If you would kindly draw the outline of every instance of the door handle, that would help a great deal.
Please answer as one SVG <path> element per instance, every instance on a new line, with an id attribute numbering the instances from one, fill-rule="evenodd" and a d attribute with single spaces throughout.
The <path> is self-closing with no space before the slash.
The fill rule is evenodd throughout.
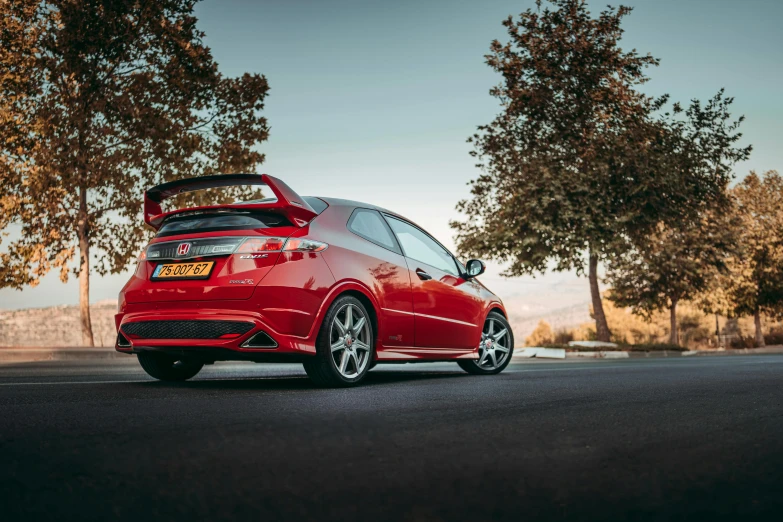
<path id="1" fill-rule="evenodd" d="M 418 277 L 422 280 L 431 280 L 432 278 L 433 277 L 421 269 L 420 268 L 415 270 Z"/>

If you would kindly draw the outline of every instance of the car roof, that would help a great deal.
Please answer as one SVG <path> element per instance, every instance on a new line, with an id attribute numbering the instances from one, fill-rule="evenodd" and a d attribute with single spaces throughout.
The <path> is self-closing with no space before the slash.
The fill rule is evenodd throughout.
<path id="1" fill-rule="evenodd" d="M 338 198 L 315 196 L 304 196 L 304 198 L 316 198 L 321 200 L 326 203 L 331 207 L 365 208 L 378 211 L 398 218 L 414 225 L 430 235 L 424 228 L 408 218 L 398 213 L 379 206 L 363 202 Z M 275 201 L 275 198 L 264 198 L 264 199 L 242 202 L 244 204 L 256 203 L 260 202 Z M 433 237 L 437 243 L 439 241 Z"/>
<path id="2" fill-rule="evenodd" d="M 394 216 L 406 221 L 413 223 L 411 220 L 393 211 L 371 204 L 357 201 L 337 198 L 314 196 L 322 200 L 331 206 L 335 206 L 352 207 L 372 209 Z"/>
<path id="3" fill-rule="evenodd" d="M 356 201 L 337 198 L 327 198 L 318 196 L 314 196 L 330 205 L 337 207 L 339 206 L 353 208 L 363 208 L 375 210 L 389 215 L 411 224 L 420 229 L 442 247 L 445 251 L 450 252 L 443 244 L 423 227 L 408 218 L 397 213 L 376 205 Z"/>

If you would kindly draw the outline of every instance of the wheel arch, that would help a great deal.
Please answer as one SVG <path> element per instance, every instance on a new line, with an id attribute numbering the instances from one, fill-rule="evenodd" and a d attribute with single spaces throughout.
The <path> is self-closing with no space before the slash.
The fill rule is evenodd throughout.
<path id="1" fill-rule="evenodd" d="M 347 295 L 352 296 L 359 300 L 364 306 L 370 316 L 370 318 L 373 329 L 375 340 L 377 340 L 379 336 L 378 321 L 378 315 L 375 306 L 368 296 L 358 290 L 350 289 L 342 292 L 335 296 L 334 300 Z"/>
<path id="2" fill-rule="evenodd" d="M 349 282 L 345 282 L 335 286 L 324 300 L 313 324 L 310 336 L 317 335 L 326 314 L 333 303 L 339 298 L 346 295 L 352 296 L 359 300 L 365 307 L 370 316 L 371 323 L 374 331 L 374 341 L 380 340 L 380 320 L 379 313 L 380 307 L 372 293 L 361 285 L 357 283 Z"/>
<path id="3" fill-rule="evenodd" d="M 487 315 L 489 315 L 489 313 L 496 312 L 503 316 L 507 321 L 509 319 L 505 310 L 502 306 L 497 303 L 492 303 L 489 308 Z"/>

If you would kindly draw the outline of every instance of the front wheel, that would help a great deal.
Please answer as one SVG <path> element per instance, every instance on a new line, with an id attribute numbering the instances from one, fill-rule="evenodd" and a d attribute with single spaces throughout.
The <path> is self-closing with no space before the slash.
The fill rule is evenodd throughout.
<path id="1" fill-rule="evenodd" d="M 491 312 L 485 321 L 478 349 L 478 359 L 472 360 L 463 359 L 457 361 L 460 367 L 467 372 L 476 375 L 493 375 L 502 372 L 510 362 L 513 352 L 514 342 L 512 330 L 506 318 L 496 312 Z"/>
<path id="2" fill-rule="evenodd" d="M 200 362 L 191 360 L 181 360 L 164 353 L 148 352 L 142 352 L 138 354 L 138 359 L 140 364 L 147 374 L 156 379 L 164 381 L 184 381 L 196 376 L 205 364 Z"/>
<path id="3" fill-rule="evenodd" d="M 331 305 L 321 326 L 316 343 L 316 355 L 304 363 L 304 369 L 313 382 L 320 386 L 333 387 L 353 386 L 362 380 L 371 366 L 374 356 L 374 335 L 369 313 L 358 299 L 348 295 L 339 298 Z"/>

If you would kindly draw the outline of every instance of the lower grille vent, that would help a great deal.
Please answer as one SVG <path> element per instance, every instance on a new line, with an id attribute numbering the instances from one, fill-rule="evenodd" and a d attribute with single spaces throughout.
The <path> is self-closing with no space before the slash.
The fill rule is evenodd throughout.
<path id="1" fill-rule="evenodd" d="M 269 335 L 262 331 L 263 332 L 259 332 L 246 341 L 241 345 L 242 347 L 265 348 L 276 348 L 278 345 Z"/>
<path id="2" fill-rule="evenodd" d="M 208 320 L 164 320 L 162 321 L 146 321 L 129 323 L 122 326 L 122 331 L 127 335 L 150 339 L 217 339 L 224 335 L 237 334 L 245 334 L 253 328 L 255 324 L 248 322 Z"/>

